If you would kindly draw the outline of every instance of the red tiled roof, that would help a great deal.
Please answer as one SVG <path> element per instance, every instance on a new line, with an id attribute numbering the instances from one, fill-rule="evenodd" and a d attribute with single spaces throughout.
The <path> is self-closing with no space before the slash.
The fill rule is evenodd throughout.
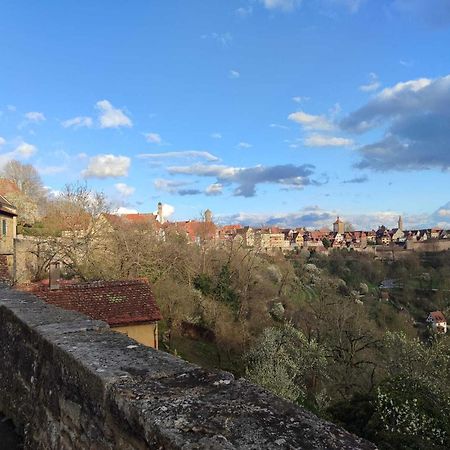
<path id="1" fill-rule="evenodd" d="M 198 221 L 190 220 L 192 221 L 176 222 L 170 224 L 169 228 L 173 228 L 178 231 L 182 231 L 186 233 L 192 241 L 195 241 L 197 237 L 207 239 L 211 239 L 215 236 L 216 232 L 216 226 L 211 222 Z"/>
<path id="2" fill-rule="evenodd" d="M 80 312 L 96 320 L 103 320 L 111 326 L 126 325 L 158 321 L 162 319 L 160 311 L 156 303 L 150 286 L 146 280 L 126 280 L 122 281 L 105 281 L 82 283 L 62 283 L 59 289 L 49 290 L 48 285 L 41 283 L 26 286 L 22 289 L 29 291 L 49 304 L 69 310 Z"/>
<path id="3" fill-rule="evenodd" d="M 12 193 L 21 193 L 20 189 L 14 181 L 8 179 L 0 178 L 0 195 L 4 195 Z"/>
<path id="4" fill-rule="evenodd" d="M 153 224 L 158 223 L 154 214 L 148 213 L 135 213 L 133 214 L 125 214 L 121 215 L 111 214 L 104 214 L 104 217 L 113 224 L 117 224 L 125 222 L 129 222 L 135 224 Z"/>
<path id="5" fill-rule="evenodd" d="M 432 311 L 434 312 L 430 312 L 430 316 L 432 317 L 435 322 L 446 322 L 446 321 L 445 317 L 441 311 Z"/>
<path id="6" fill-rule="evenodd" d="M 238 224 L 234 224 L 236 225 L 226 225 L 220 228 L 220 231 L 223 232 L 231 231 L 239 229 L 243 228 L 242 227 L 242 225 Z"/>

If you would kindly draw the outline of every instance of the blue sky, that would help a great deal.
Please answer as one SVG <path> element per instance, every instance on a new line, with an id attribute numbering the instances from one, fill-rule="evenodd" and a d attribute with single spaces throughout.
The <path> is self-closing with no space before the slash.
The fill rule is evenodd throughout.
<path id="1" fill-rule="evenodd" d="M 392 226 L 398 213 L 404 215 L 406 226 L 436 223 L 450 225 L 450 2 L 445 0 L 209 0 L 59 1 L 3 1 L 0 7 L 0 166 L 13 157 L 37 166 L 46 185 L 57 191 L 66 183 L 84 180 L 95 189 L 103 190 L 118 207 L 152 212 L 158 200 L 174 207 L 173 219 L 198 218 L 201 211 L 209 207 L 221 221 L 322 226 L 338 214 L 360 227 L 374 227 L 382 223 Z"/>

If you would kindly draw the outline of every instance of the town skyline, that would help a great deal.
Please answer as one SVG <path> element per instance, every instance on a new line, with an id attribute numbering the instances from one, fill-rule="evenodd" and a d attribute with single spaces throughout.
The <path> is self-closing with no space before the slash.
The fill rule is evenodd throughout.
<path id="1" fill-rule="evenodd" d="M 289 0 L 260 0 L 202 1 L 134 2 L 133 7 L 83 1 L 72 7 L 45 2 L 35 6 L 20 0 L 2 5 L 2 56 L 0 111 L 0 168 L 13 158 L 36 166 L 49 191 L 60 192 L 66 182 L 86 181 L 93 189 L 104 191 L 119 212 L 150 212 L 159 200 L 171 207 L 173 220 L 196 219 L 205 208 L 210 208 L 221 223 L 262 224 L 322 228 L 339 215 L 358 229 L 374 229 L 381 224 L 393 227 L 401 214 L 407 228 L 450 227 L 450 199 L 448 195 L 450 156 L 450 65 L 446 53 L 450 39 L 450 7 L 443 1 L 365 0 L 320 0 L 316 2 Z M 33 32 L 23 33 L 16 23 Z M 76 31 L 83 22 L 83 33 Z"/>

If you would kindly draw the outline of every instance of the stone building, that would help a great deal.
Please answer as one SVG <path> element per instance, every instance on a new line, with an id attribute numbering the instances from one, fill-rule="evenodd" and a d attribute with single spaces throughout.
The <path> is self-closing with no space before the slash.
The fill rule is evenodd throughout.
<path id="1" fill-rule="evenodd" d="M 16 237 L 17 229 L 17 212 L 15 207 L 4 197 L 0 195 L 0 281 L 5 281 L 10 282 L 14 264 L 14 241 Z"/>

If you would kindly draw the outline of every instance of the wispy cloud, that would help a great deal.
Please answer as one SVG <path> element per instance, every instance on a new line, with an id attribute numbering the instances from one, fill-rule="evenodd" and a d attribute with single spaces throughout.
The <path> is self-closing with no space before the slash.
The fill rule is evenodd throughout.
<path id="1" fill-rule="evenodd" d="M 326 116 L 322 115 L 314 115 L 306 113 L 302 111 L 296 111 L 298 112 L 291 113 L 288 117 L 288 119 L 301 125 L 306 129 L 313 130 L 331 130 L 335 127 Z"/>
<path id="2" fill-rule="evenodd" d="M 251 144 L 247 142 L 239 142 L 237 145 L 238 148 L 243 149 L 248 149 L 252 147 L 252 144 Z"/>
<path id="3" fill-rule="evenodd" d="M 220 183 L 214 183 L 210 185 L 209 185 L 206 190 L 206 195 L 211 196 L 217 196 L 222 194 L 223 190 L 223 185 Z"/>
<path id="4" fill-rule="evenodd" d="M 302 0 L 260 0 L 260 1 L 264 6 L 266 9 L 273 10 L 281 10 L 287 12 L 293 11 L 294 9 L 298 7 L 302 4 Z"/>
<path id="5" fill-rule="evenodd" d="M 185 151 L 179 151 L 159 153 L 143 153 L 138 155 L 138 158 L 147 159 L 151 159 L 155 160 L 160 159 L 188 158 L 192 159 L 196 158 L 203 159 L 213 162 L 215 161 L 219 161 L 219 158 L 212 154 L 208 152 L 204 151 L 190 150 Z"/>
<path id="6" fill-rule="evenodd" d="M 371 72 L 369 75 L 369 80 L 367 84 L 362 84 L 364 85 L 359 86 L 359 89 L 364 92 L 372 92 L 378 90 L 381 85 L 377 75 L 375 73 Z"/>
<path id="7" fill-rule="evenodd" d="M 359 176 L 346 180 L 345 180 L 341 183 L 346 184 L 359 184 L 367 182 L 369 180 L 367 175 L 361 175 L 363 176 Z"/>
<path id="8" fill-rule="evenodd" d="M 214 33 L 200 35 L 202 39 L 211 39 L 217 42 L 223 46 L 223 47 L 227 47 L 232 42 L 233 38 L 230 32 L 226 32 L 222 33 L 212 32 Z"/>
<path id="9" fill-rule="evenodd" d="M 221 165 L 215 165 L 196 164 L 189 166 L 173 166 L 168 168 L 169 173 L 174 174 L 191 175 L 216 178 L 216 182 L 223 185 L 230 184 L 238 184 L 234 191 L 235 196 L 251 197 L 256 195 L 256 186 L 260 184 L 277 184 L 282 186 L 287 189 L 300 189 L 308 185 L 318 185 L 320 183 L 310 178 L 314 171 L 314 166 L 307 164 L 299 166 L 290 164 L 273 166 L 258 166 L 243 168 Z"/>
<path id="10" fill-rule="evenodd" d="M 240 72 L 236 70 L 230 70 L 228 75 L 230 79 L 236 79 L 240 78 Z"/>
<path id="11" fill-rule="evenodd" d="M 158 178 L 158 179 L 154 180 L 154 186 L 157 190 L 169 193 L 175 195 L 179 195 L 183 196 L 190 195 L 197 195 L 203 193 L 198 189 L 190 188 L 186 187 L 194 184 L 190 181 L 181 181 Z"/>
<path id="12" fill-rule="evenodd" d="M 93 121 L 91 117 L 85 116 L 78 116 L 64 121 L 60 124 L 65 128 L 79 128 L 84 127 L 89 128 L 93 126 Z"/>
<path id="13" fill-rule="evenodd" d="M 163 141 L 161 137 L 158 133 L 152 132 L 145 134 L 146 141 L 150 143 L 159 145 L 163 143 Z"/>
<path id="14" fill-rule="evenodd" d="M 271 128 L 275 128 L 280 129 L 287 130 L 290 128 L 288 127 L 287 126 L 274 123 L 272 123 L 268 126 Z"/>
<path id="15" fill-rule="evenodd" d="M 42 122 L 46 120 L 45 115 L 41 112 L 34 111 L 30 112 L 27 112 L 25 115 L 26 120 L 30 122 L 35 123 Z"/>
<path id="16" fill-rule="evenodd" d="M 314 134 L 305 138 L 303 142 L 305 146 L 312 147 L 351 147 L 354 143 L 352 139 L 345 138 L 332 136 L 328 136 L 319 134 Z"/>
<path id="17" fill-rule="evenodd" d="M 16 148 L 14 152 L 19 155 L 26 159 L 27 158 L 28 158 L 37 152 L 37 148 L 33 145 L 25 142 L 21 142 Z"/>
<path id="18" fill-rule="evenodd" d="M 129 197 L 130 196 L 135 192 L 135 188 L 124 183 L 116 183 L 115 186 L 116 191 L 120 194 L 125 197 Z"/>
<path id="19" fill-rule="evenodd" d="M 304 102 L 310 99 L 308 98 L 310 97 L 302 96 L 294 96 L 293 98 L 292 96 L 292 100 L 296 103 L 300 103 L 299 104 Z"/>
<path id="20" fill-rule="evenodd" d="M 213 132 L 215 133 L 211 133 L 210 137 L 214 139 L 222 139 L 222 134 L 218 132 Z"/>
<path id="21" fill-rule="evenodd" d="M 241 7 L 235 10 L 235 14 L 240 18 L 245 18 L 249 16 L 253 13 L 253 7 L 250 5 L 249 5 L 245 7 Z"/>

